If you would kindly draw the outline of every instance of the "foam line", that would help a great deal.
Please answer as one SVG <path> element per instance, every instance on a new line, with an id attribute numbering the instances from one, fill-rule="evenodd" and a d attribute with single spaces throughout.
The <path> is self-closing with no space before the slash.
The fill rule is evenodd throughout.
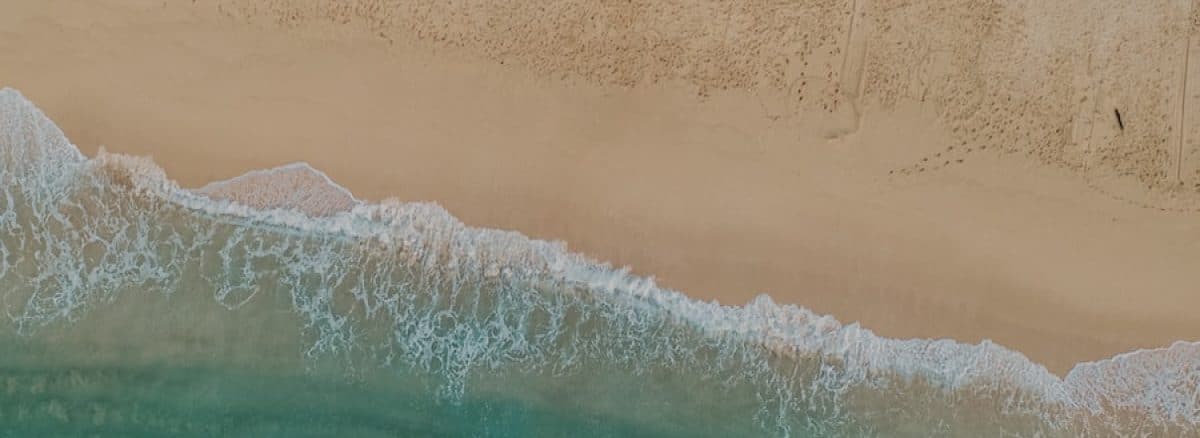
<path id="1" fill-rule="evenodd" d="M 315 333 L 314 354 L 350 350 L 370 331 L 356 318 L 375 318 L 392 325 L 382 335 L 388 361 L 401 359 L 445 372 L 457 392 L 473 369 L 501 367 L 519 357 L 524 364 L 575 361 L 574 353 L 613 358 L 616 340 L 635 339 L 650 343 L 637 359 L 614 359 L 639 364 L 649 359 L 682 363 L 707 372 L 735 372 L 771 391 L 781 418 L 819 395 L 835 401 L 855 397 L 855 387 L 899 394 L 906 385 L 932 385 L 952 400 L 967 394 L 994 394 L 997 412 L 1040 418 L 1040 431 L 1109 431 L 1123 433 L 1148 424 L 1193 430 L 1200 425 L 1200 342 L 1180 342 L 1164 348 L 1128 352 L 1101 361 L 1079 363 L 1062 379 L 1020 353 L 988 341 L 971 345 L 947 339 L 888 339 L 856 324 L 845 324 L 794 305 L 779 305 L 763 294 L 743 306 L 724 306 L 658 287 L 653 281 L 567 251 L 564 243 L 535 240 L 515 232 L 469 227 L 434 203 L 358 202 L 347 210 L 316 218 L 297 208 L 261 209 L 201 193 L 229 186 L 236 178 L 194 191 L 182 189 L 149 160 L 103 152 L 87 160 L 32 103 L 12 89 L 0 92 L 0 227 L 18 227 L 38 241 L 0 241 L 0 280 L 6 279 L 15 255 L 28 245 L 42 245 L 38 260 L 51 275 L 32 279 L 27 302 L 6 309 L 15 322 L 51 323 L 86 310 L 102 281 L 87 273 L 98 269 L 70 255 L 78 241 L 103 241 L 107 246 L 105 272 L 145 279 L 166 288 L 182 269 L 149 249 L 165 238 L 180 242 L 181 253 L 220 253 L 221 267 L 211 277 L 215 299 L 234 309 L 251 300 L 259 277 L 270 276 L 288 286 L 297 312 L 305 316 L 305 329 Z M 59 238 L 22 217 L 16 204 L 27 203 L 38 221 L 67 221 L 60 208 L 83 210 L 88 198 L 72 195 L 82 187 L 129 199 L 110 209 L 128 209 L 140 199 L 151 199 L 149 212 L 120 210 L 136 218 L 132 224 L 101 217 L 84 229 L 59 227 L 79 234 Z M 181 209 L 196 217 L 197 237 L 187 241 L 165 229 L 150 215 Z M 447 329 L 447 312 L 463 312 L 454 301 L 470 295 L 476 307 L 489 303 L 516 316 L 476 320 L 456 315 Z M 809 381 L 798 382 L 777 370 L 780 358 L 794 364 L 815 364 Z M 352 294 L 366 311 L 363 317 L 338 312 L 332 304 L 340 293 Z M 351 193 L 305 163 L 297 163 L 251 174 L 268 177 L 284 169 L 314 171 L 347 196 Z M 570 323 L 566 308 L 601 322 L 598 331 Z M 410 300 L 440 290 L 448 297 L 435 309 Z M 704 361 L 702 351 L 712 348 L 737 366 Z M 253 269 L 253 260 L 268 260 L 280 268 L 269 272 Z M 537 331 L 527 325 L 534 314 L 551 316 Z M 570 333 L 572 351 L 562 351 L 561 340 Z M 62 293 L 63 288 L 78 288 L 79 294 Z M 51 297 L 42 290 L 53 286 L 57 293 Z M 1137 424 L 1121 423 L 1132 414 Z M 147 232 L 129 235 L 130 227 Z"/>
<path id="2" fill-rule="evenodd" d="M 297 162 L 269 169 L 252 171 L 230 179 L 211 183 L 192 191 L 217 199 L 226 199 L 250 205 L 259 209 L 281 208 L 298 210 L 312 216 L 327 216 L 337 212 L 345 211 L 363 203 L 346 188 L 333 182 L 326 174 L 303 162 Z"/>

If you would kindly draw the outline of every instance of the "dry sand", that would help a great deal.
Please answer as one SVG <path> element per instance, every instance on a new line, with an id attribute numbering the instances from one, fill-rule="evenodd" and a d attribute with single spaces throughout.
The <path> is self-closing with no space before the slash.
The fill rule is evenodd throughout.
<path id="1" fill-rule="evenodd" d="M 916 3 L 895 0 L 543 2 L 261 0 L 6 1 L 0 7 L 0 85 L 18 88 L 46 111 L 87 154 L 99 148 L 152 157 L 186 187 L 198 187 L 254 169 L 305 160 L 364 199 L 436 200 L 471 225 L 518 230 L 539 238 L 565 240 L 572 249 L 632 269 L 694 296 L 737 306 L 759 293 L 862 324 L 887 337 L 948 337 L 973 343 L 988 337 L 1062 373 L 1077 362 L 1200 336 L 1200 220 L 1200 122 L 1200 59 L 1195 5 L 1178 1 L 1021 1 L 933 0 Z"/>

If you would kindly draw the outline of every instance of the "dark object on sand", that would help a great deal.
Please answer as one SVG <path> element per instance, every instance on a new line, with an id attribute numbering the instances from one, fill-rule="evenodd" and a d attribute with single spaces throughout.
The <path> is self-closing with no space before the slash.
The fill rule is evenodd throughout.
<path id="1" fill-rule="evenodd" d="M 1124 130 L 1124 126 L 1121 114 L 1118 110 L 1114 108 L 1114 111 L 1119 128 L 1123 131 Z"/>

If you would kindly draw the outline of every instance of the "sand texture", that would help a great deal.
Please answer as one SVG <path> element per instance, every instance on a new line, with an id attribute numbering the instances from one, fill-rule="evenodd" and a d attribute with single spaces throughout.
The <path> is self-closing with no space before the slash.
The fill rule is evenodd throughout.
<path id="1" fill-rule="evenodd" d="M 659 283 L 699 298 L 740 305 L 760 293 L 872 328 L 883 336 L 996 340 L 1061 373 L 1077 362 L 1200 337 L 1196 260 L 1200 260 L 1200 76 L 1200 7 L 1193 2 L 895 0 L 545 2 L 262 0 L 8 2 L 0 10 L 0 85 L 17 88 L 46 111 L 80 148 L 150 156 L 188 188 L 302 160 L 365 200 L 436 201 L 471 225 L 517 230 L 533 237 L 566 241 L 571 249 L 656 277 Z M 289 177 L 259 193 L 231 187 L 253 186 L 262 173 L 201 189 L 209 195 L 253 203 L 271 191 L 324 182 L 324 175 L 304 167 L 288 167 Z M 305 201 L 312 214 L 328 214 L 354 204 L 347 194 L 332 189 Z"/>
<path id="2" fill-rule="evenodd" d="M 212 198 L 228 200 L 261 209 L 296 208 L 310 215 L 320 217 L 350 210 L 357 202 L 353 195 L 329 179 L 326 175 L 304 163 L 295 163 L 266 170 L 252 171 L 228 180 L 214 182 L 195 190 Z"/>

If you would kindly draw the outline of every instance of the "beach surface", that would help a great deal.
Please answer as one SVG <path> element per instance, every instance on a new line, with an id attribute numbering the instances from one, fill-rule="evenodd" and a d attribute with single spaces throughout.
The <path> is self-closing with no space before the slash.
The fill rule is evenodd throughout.
<path id="1" fill-rule="evenodd" d="M 967 1 L 903 7 L 868 0 L 751 6 L 715 0 L 688 8 L 646 1 L 592 8 L 587 2 L 501 6 L 331 1 L 10 1 L 0 9 L 0 86 L 16 88 L 40 106 L 86 154 L 107 151 L 151 157 L 184 187 L 199 187 L 251 171 L 304 161 L 364 200 L 434 201 L 471 226 L 515 230 L 536 238 L 565 241 L 571 250 L 630 269 L 698 299 L 738 306 L 765 292 L 777 302 L 800 305 L 893 338 L 948 338 L 974 343 L 987 338 L 1022 353 L 1060 375 L 1077 363 L 1200 337 L 1200 285 L 1199 153 L 1188 78 L 1196 73 L 1193 14 L 1178 2 L 1144 2 L 1078 9 L 1071 4 L 997 6 Z"/>

